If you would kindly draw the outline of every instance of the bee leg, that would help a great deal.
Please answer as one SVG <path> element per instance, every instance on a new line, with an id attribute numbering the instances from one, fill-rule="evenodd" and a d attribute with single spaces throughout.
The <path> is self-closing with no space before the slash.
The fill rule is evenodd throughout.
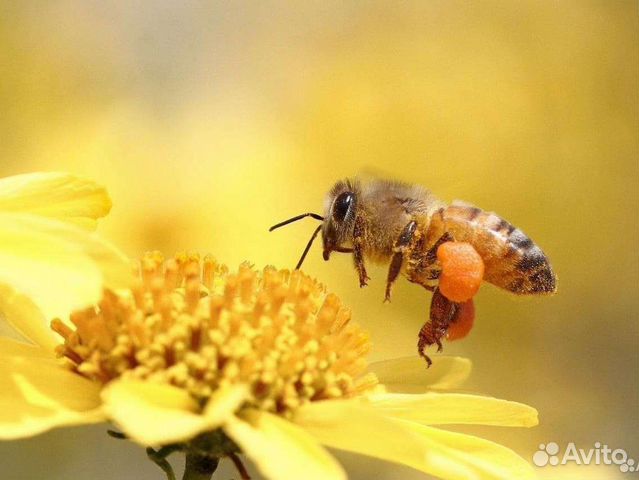
<path id="1" fill-rule="evenodd" d="M 399 237 L 396 241 L 393 248 L 394 253 L 392 257 L 388 273 L 384 302 L 390 302 L 391 296 L 392 285 L 395 281 L 400 273 L 404 258 L 404 254 L 410 249 L 410 245 L 413 239 L 414 234 L 416 230 L 417 223 L 413 220 L 406 225 Z"/>
<path id="2" fill-rule="evenodd" d="M 357 269 L 359 276 L 360 287 L 364 287 L 370 279 L 367 274 L 366 269 L 364 264 L 363 251 L 365 231 L 364 219 L 361 217 L 356 217 L 355 222 L 353 236 L 353 257 L 356 269 Z"/>
<path id="3" fill-rule="evenodd" d="M 434 264 L 437 260 L 437 251 L 439 247 L 444 243 L 449 241 L 453 241 L 454 239 L 450 233 L 446 232 L 428 249 L 425 255 L 423 261 L 427 266 Z"/>
<path id="4" fill-rule="evenodd" d="M 460 311 L 459 304 L 449 300 L 440 293 L 439 289 L 435 289 L 431 302 L 430 311 L 430 319 L 423 326 L 420 330 L 418 338 L 418 352 L 427 362 L 429 367 L 432 362 L 429 357 L 425 354 L 424 350 L 435 343 L 438 347 L 438 353 L 443 349 L 441 341 L 445 336 L 451 323 L 455 321 Z"/>
<path id="5" fill-rule="evenodd" d="M 431 246 L 424 246 L 425 239 L 423 235 L 415 239 L 406 253 L 408 253 L 408 261 L 406 264 L 406 277 L 409 282 L 418 284 L 427 290 L 432 292 L 437 288 L 433 285 L 440 276 L 441 272 L 441 268 L 437 260 L 437 250 L 441 244 L 453 240 L 453 238 L 449 233 L 445 233 Z"/>

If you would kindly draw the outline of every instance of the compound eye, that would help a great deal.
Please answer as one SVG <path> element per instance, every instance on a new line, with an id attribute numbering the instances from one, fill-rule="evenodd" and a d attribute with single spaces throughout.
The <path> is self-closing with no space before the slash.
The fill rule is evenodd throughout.
<path id="1" fill-rule="evenodd" d="M 343 221 L 348 213 L 350 209 L 354 199 L 354 194 L 351 192 L 344 192 L 338 196 L 334 203 L 333 212 L 333 218 L 338 221 Z"/>

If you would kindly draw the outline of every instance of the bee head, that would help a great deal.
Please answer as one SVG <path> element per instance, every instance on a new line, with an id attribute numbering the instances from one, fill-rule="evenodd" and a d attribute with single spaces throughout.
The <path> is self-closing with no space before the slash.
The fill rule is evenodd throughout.
<path id="1" fill-rule="evenodd" d="M 323 255 L 324 260 L 329 260 L 331 251 L 350 251 L 352 247 L 352 240 L 355 216 L 358 200 L 359 190 L 359 184 L 347 179 L 336 183 L 326 197 L 324 221 L 322 225 Z"/>
<path id="2" fill-rule="evenodd" d="M 307 217 L 313 218 L 322 222 L 315 230 L 307 244 L 295 268 L 299 269 L 319 232 L 322 231 L 323 247 L 323 259 L 328 261 L 331 251 L 346 252 L 351 252 L 355 215 L 360 185 L 347 179 L 336 183 L 326 197 L 325 208 L 325 217 L 311 212 L 301 214 L 283 221 L 269 228 L 269 232 Z"/>

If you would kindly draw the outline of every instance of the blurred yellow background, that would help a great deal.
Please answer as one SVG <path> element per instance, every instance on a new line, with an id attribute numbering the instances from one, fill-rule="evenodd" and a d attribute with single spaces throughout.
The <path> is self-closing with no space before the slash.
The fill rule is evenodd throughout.
<path id="1" fill-rule="evenodd" d="M 478 320 L 469 338 L 445 347 L 446 352 L 470 357 L 476 367 L 467 389 L 532 404 L 539 409 L 541 426 L 530 430 L 487 428 L 472 431 L 506 444 L 529 459 L 540 443 L 571 441 L 588 450 L 598 440 L 639 459 L 639 216 L 639 7 L 636 1 L 578 1 L 254 2 L 249 3 L 70 1 L 1 3 L 0 8 L 0 176 L 39 170 L 66 170 L 89 176 L 108 186 L 115 205 L 100 231 L 134 257 L 149 249 L 206 251 L 232 266 L 246 259 L 260 265 L 294 266 L 315 224 L 311 220 L 268 234 L 269 225 L 303 211 L 321 211 L 324 194 L 336 179 L 367 172 L 426 185 L 447 201 L 460 198 L 501 214 L 533 237 L 549 255 L 559 278 L 559 294 L 553 298 L 519 299 L 486 285 L 477 298 Z M 162 475 L 139 448 L 107 438 L 102 427 L 52 432 L 36 439 L 0 444 L 3 479 L 129 478 L 158 480 Z M 417 332 L 427 315 L 429 296 L 423 289 L 400 280 L 392 304 L 382 304 L 385 268 L 370 268 L 371 286 L 360 291 L 349 257 L 336 255 L 326 264 L 316 244 L 304 266 L 352 306 L 356 318 L 372 332 L 376 359 L 414 354 Z M 359 456 L 340 454 L 353 479 L 419 479 L 423 474 Z M 564 467 L 538 469 L 543 478 L 616 478 L 622 475 L 615 466 Z"/>

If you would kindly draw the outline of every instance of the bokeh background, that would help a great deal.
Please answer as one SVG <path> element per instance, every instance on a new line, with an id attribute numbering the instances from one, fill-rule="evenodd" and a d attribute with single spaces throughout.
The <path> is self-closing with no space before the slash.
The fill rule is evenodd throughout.
<path id="1" fill-rule="evenodd" d="M 530 430 L 464 429 L 500 441 L 529 458 L 542 442 L 574 443 L 587 450 L 598 440 L 639 459 L 639 215 L 639 4 L 634 0 L 341 2 L 128 2 L 80 0 L 43 2 L 0 2 L 0 176 L 38 170 L 67 170 L 92 177 L 109 187 L 115 206 L 100 231 L 134 257 L 149 249 L 208 251 L 231 266 L 248 259 L 259 265 L 293 266 L 314 226 L 310 220 L 270 234 L 269 225 L 300 212 L 321 209 L 324 194 L 336 179 L 361 173 L 392 177 L 429 186 L 445 201 L 460 198 L 499 213 L 531 235 L 546 250 L 559 276 L 559 294 L 552 298 L 518 299 L 486 285 L 477 297 L 478 321 L 469 338 L 446 346 L 446 352 L 471 357 L 475 370 L 467 389 L 533 404 L 540 412 L 541 426 Z M 52 432 L 34 439 L 0 444 L 1 475 L 7 479 L 163 478 L 140 448 L 107 438 L 101 426 Z M 420 287 L 399 281 L 392 304 L 382 304 L 385 268 L 371 268 L 371 286 L 360 291 L 349 257 L 336 255 L 325 264 L 316 245 L 304 266 L 352 306 L 357 319 L 372 332 L 376 359 L 414 354 L 417 331 L 427 316 L 429 297 Z M 423 474 L 356 455 L 338 454 L 354 479 L 424 479 Z M 540 477 L 606 479 L 622 476 L 614 466 L 539 468 Z M 217 478 L 230 478 L 233 470 L 227 469 Z"/>

